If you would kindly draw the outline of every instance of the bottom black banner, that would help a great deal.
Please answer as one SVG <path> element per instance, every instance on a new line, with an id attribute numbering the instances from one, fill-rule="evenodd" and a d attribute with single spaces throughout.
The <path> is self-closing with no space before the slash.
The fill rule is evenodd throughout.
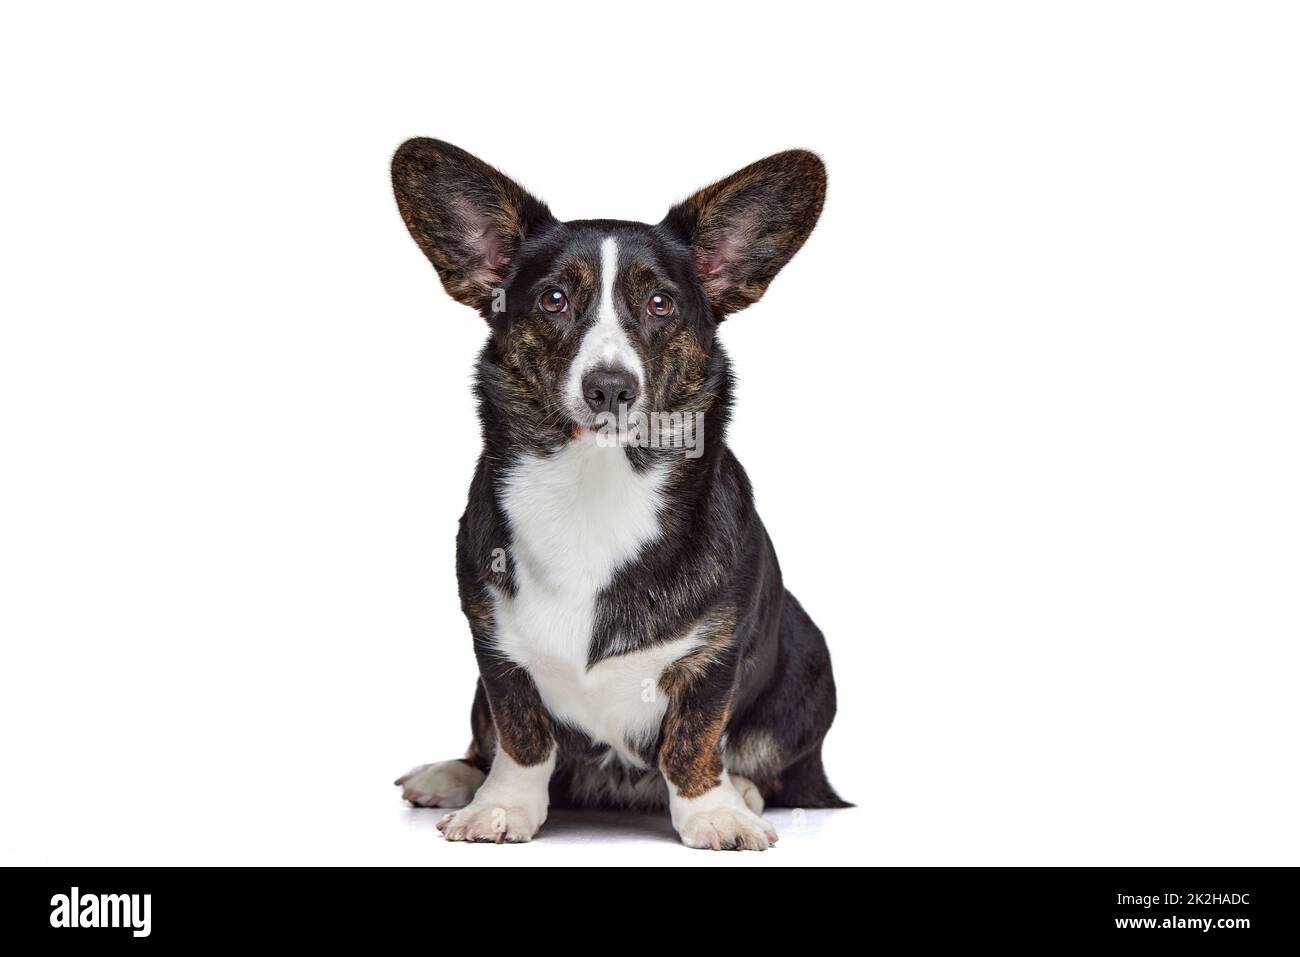
<path id="1" fill-rule="evenodd" d="M 492 926 L 495 943 L 513 930 L 527 939 L 555 929 L 572 936 L 598 930 L 606 941 L 615 921 L 662 920 L 694 927 L 709 919 L 726 921 L 727 932 L 748 937 L 755 906 L 763 915 L 763 937 L 785 916 L 796 933 L 846 926 L 867 939 L 985 943 L 1012 942 L 1201 945 L 1238 949 L 1254 945 L 1285 946 L 1297 936 L 1296 882 L 1294 869 L 887 869 L 805 874 L 789 885 L 774 873 L 751 884 L 753 868 L 723 876 L 712 868 L 672 878 L 661 873 L 642 882 L 625 871 L 616 881 L 571 873 L 562 881 L 547 879 L 533 869 L 494 869 L 488 874 L 464 870 L 223 868 L 97 869 L 10 869 L 1 907 L 6 928 L 22 938 L 35 933 L 51 944 L 78 941 L 94 948 L 168 943 L 319 942 L 407 940 L 430 947 L 432 925 Z"/>

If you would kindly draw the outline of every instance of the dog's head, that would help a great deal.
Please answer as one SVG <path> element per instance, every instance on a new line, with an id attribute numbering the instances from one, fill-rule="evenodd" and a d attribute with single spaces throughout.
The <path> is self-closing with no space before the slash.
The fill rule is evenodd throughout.
<path id="1" fill-rule="evenodd" d="M 448 294 L 479 311 L 493 329 L 492 347 L 486 352 L 492 389 L 485 401 L 507 407 L 510 416 L 529 420 L 529 429 L 562 436 L 579 434 L 619 415 L 703 412 L 717 395 L 710 373 L 716 327 L 725 317 L 760 299 L 770 281 L 803 244 L 816 223 L 823 204 L 826 179 L 822 162 L 811 152 L 793 150 L 768 157 L 696 192 L 655 225 L 609 220 L 559 222 L 545 205 L 503 174 L 458 147 L 422 137 L 404 143 L 393 158 L 392 175 L 399 209 L 411 234 L 433 264 Z"/>

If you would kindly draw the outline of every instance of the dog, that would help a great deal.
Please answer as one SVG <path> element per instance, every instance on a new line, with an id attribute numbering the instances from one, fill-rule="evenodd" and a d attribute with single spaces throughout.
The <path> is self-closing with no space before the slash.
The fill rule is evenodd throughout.
<path id="1" fill-rule="evenodd" d="M 479 312 L 490 334 L 477 362 L 475 385 L 483 444 L 457 537 L 457 582 L 480 673 L 471 713 L 472 742 L 465 758 L 418 766 L 396 781 L 413 805 L 456 809 L 436 825 L 448 841 L 529 842 L 545 822 L 549 806 L 666 808 L 682 843 L 695 848 L 767 850 L 777 839 L 763 807 L 844 808 L 822 769 L 822 742 L 836 711 L 836 696 L 828 648 L 821 632 L 784 585 L 773 547 L 755 510 L 748 477 L 725 442 L 734 382 L 717 330 L 727 317 L 756 301 L 813 230 L 823 207 L 827 174 L 818 156 L 800 149 L 775 154 L 696 192 L 654 225 L 615 220 L 557 221 L 546 205 L 501 172 L 450 143 L 419 137 L 401 145 L 391 165 L 400 216 L 451 296 Z"/>

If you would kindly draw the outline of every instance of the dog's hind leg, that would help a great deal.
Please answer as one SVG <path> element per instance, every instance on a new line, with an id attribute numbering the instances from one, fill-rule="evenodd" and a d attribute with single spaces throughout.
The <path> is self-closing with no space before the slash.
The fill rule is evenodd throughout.
<path id="1" fill-rule="evenodd" d="M 822 742 L 836 711 L 836 695 L 828 648 L 820 631 L 790 593 L 784 593 L 780 643 L 772 682 L 752 705 L 734 718 L 729 728 L 725 754 L 725 765 L 735 781 L 738 774 L 754 782 L 768 807 L 832 808 L 851 806 L 839 797 L 827 780 L 821 759 Z"/>
<path id="2" fill-rule="evenodd" d="M 402 795 L 403 799 L 418 807 L 461 808 L 469 804 L 485 778 L 485 773 L 464 760 L 457 759 L 417 766 L 393 782 L 403 788 Z"/>
<path id="3" fill-rule="evenodd" d="M 466 758 L 438 762 L 416 766 L 393 783 L 402 788 L 402 798 L 418 807 L 462 808 L 470 803 L 485 779 L 495 745 L 495 729 L 482 685 L 479 681 L 471 712 L 472 742 Z"/>

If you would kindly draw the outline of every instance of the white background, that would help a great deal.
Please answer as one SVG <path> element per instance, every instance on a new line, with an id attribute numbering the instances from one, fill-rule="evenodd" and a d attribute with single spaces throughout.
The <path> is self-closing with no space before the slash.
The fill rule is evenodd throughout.
<path id="1" fill-rule="evenodd" d="M 10 5 L 0 28 L 2 338 L 0 342 L 0 859 L 5 863 L 198 863 L 1300 864 L 1297 672 L 1300 629 L 1300 274 L 1300 15 L 1290 4 L 1172 4 L 689 4 L 237 5 Z M 479 444 L 467 380 L 484 327 L 445 295 L 397 217 L 386 169 L 393 148 L 412 134 L 447 138 L 512 173 L 563 216 L 654 220 L 691 189 L 783 147 L 814 148 L 830 167 L 829 199 L 819 229 L 762 300 L 723 329 L 741 381 L 732 444 L 749 472 L 789 584 L 828 635 L 842 698 L 826 764 L 855 811 L 774 818 L 787 838 L 769 854 L 710 854 L 680 848 L 663 819 L 562 814 L 528 847 L 451 846 L 434 832 L 435 812 L 405 809 L 389 781 L 412 764 L 462 753 L 475 671 L 455 592 L 452 542 Z"/>

